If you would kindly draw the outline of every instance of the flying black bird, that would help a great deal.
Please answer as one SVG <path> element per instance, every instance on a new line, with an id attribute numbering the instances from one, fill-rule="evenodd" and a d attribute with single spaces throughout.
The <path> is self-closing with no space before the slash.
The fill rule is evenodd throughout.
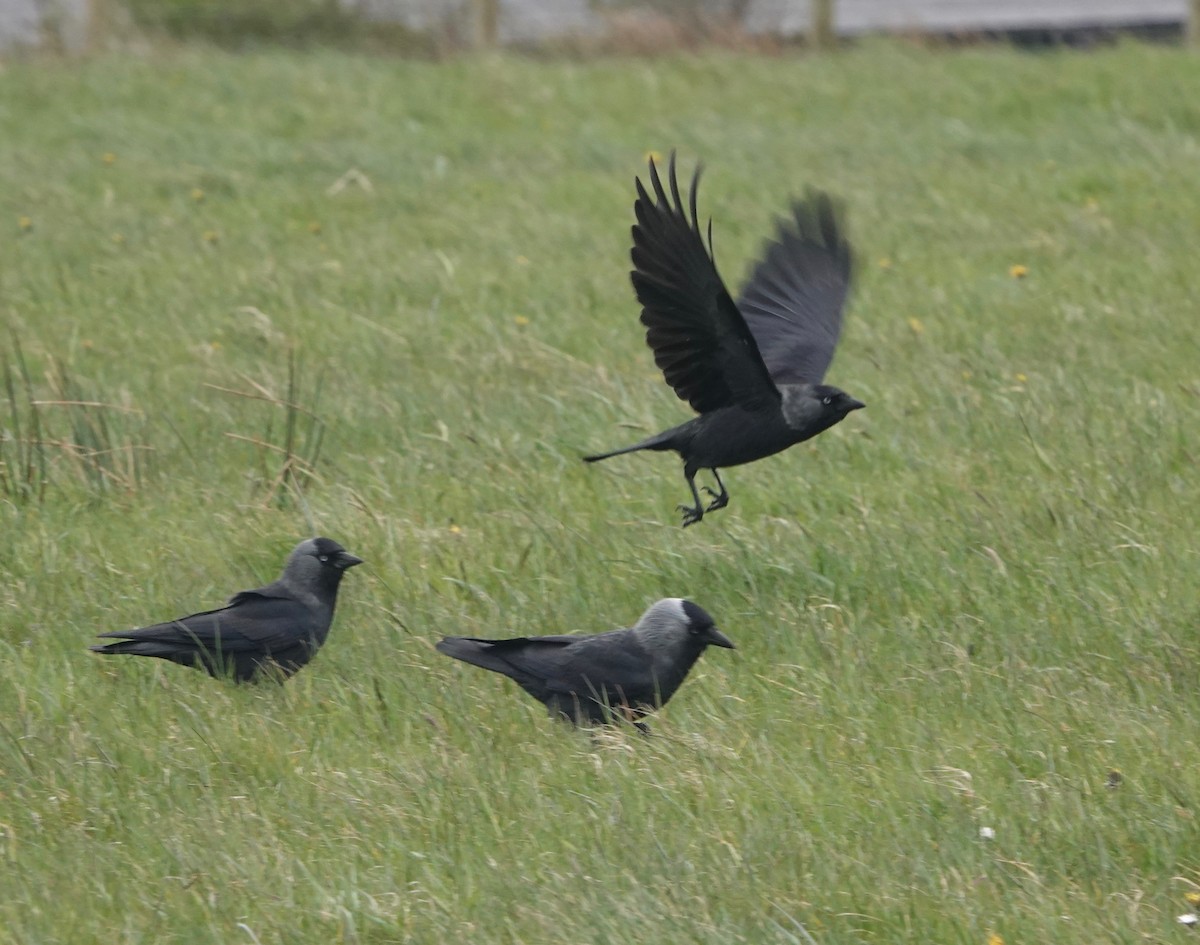
<path id="1" fill-rule="evenodd" d="M 708 644 L 732 649 L 735 645 L 714 624 L 712 617 L 694 602 L 669 597 L 653 604 L 632 628 L 591 635 L 565 635 L 492 640 L 464 637 L 445 637 L 435 648 L 447 655 L 508 676 L 548 708 L 552 717 L 563 717 L 575 723 L 602 723 L 625 717 L 645 733 L 648 729 L 638 720 L 670 699 Z"/>
<path id="2" fill-rule="evenodd" d="M 206 670 L 213 677 L 231 676 L 241 683 L 266 675 L 290 677 L 312 659 L 327 637 L 333 617 L 338 588 L 346 570 L 363 562 L 331 539 L 321 537 L 300 542 L 291 553 L 280 578 L 267 586 L 236 593 L 225 607 L 134 630 L 99 634 L 103 638 L 120 638 L 120 642 L 90 647 L 103 654 L 128 654 L 155 657 Z"/>
<path id="3" fill-rule="evenodd" d="M 649 345 L 667 382 L 700 416 L 628 447 L 584 458 L 587 463 L 638 450 L 677 451 L 684 460 L 684 474 L 696 504 L 679 506 L 685 526 L 701 520 L 705 512 L 723 508 L 730 498 L 717 470 L 762 459 L 821 433 L 864 404 L 835 387 L 820 383 L 834 355 L 851 275 L 851 250 L 843 234 L 839 210 L 828 195 L 813 191 L 792 205 L 792 219 L 782 221 L 735 304 L 718 274 L 713 257 L 710 220 L 706 249 L 696 210 L 699 165 L 692 178 L 687 212 L 681 199 L 672 152 L 668 172 L 669 198 L 652 159 L 648 168 L 654 199 L 637 179 L 631 275 Z M 714 500 L 704 509 L 694 479 L 700 469 L 711 469 L 721 492 L 704 489 Z"/>

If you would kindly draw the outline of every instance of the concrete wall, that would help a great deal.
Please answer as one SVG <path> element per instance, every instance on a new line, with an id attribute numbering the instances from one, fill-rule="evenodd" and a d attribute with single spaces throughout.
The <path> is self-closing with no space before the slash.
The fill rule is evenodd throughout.
<path id="1" fill-rule="evenodd" d="M 846 36 L 878 31 L 941 32 L 1024 29 L 1047 29 L 1185 23 L 1189 0 L 834 0 L 836 32 Z M 604 36 L 609 14 L 637 8 L 631 0 L 499 0 L 498 40 L 502 43 L 532 43 L 572 36 Z M 77 53 L 87 45 L 93 0 L 0 0 L 0 52 L 47 45 Z M 430 30 L 468 42 L 474 35 L 473 0 L 342 0 L 345 6 L 375 20 L 397 22 L 419 31 Z M 792 37 L 807 33 L 810 22 L 810 0 L 690 0 L 693 8 L 715 14 L 740 12 L 743 27 L 751 33 Z M 669 9 L 669 4 L 658 3 L 657 9 Z"/>
<path id="2" fill-rule="evenodd" d="M 499 0 L 498 40 L 502 43 L 524 43 L 574 36 L 592 36 L 603 35 L 606 23 L 598 11 L 603 6 L 590 0 Z M 466 39 L 473 35 L 474 23 L 473 0 L 342 0 L 345 8 L 359 10 L 370 19 L 398 23 L 416 31 L 433 31 Z"/>
<path id="3" fill-rule="evenodd" d="M 894 31 L 943 33 L 1022 29 L 1063 29 L 1185 23 L 1188 15 L 1188 0 L 834 0 L 835 31 L 843 35 Z M 500 42 L 561 38 L 568 35 L 602 36 L 606 28 L 606 14 L 636 9 L 637 4 L 628 0 L 498 0 Z M 811 20 L 810 0 L 680 0 L 679 9 L 693 8 L 712 14 L 739 12 L 747 32 L 791 37 L 807 33 Z M 373 18 L 401 22 L 415 29 L 445 29 L 449 23 L 457 24 L 457 35 L 471 35 L 472 0 L 345 0 L 348 7 L 357 7 Z M 659 2 L 657 10 L 670 10 L 670 4 Z"/>
<path id="4" fill-rule="evenodd" d="M 91 23 L 91 0 L 0 0 L 0 53 L 48 46 L 73 53 L 81 52 L 86 47 Z"/>
<path id="5" fill-rule="evenodd" d="M 35 46 L 41 43 L 41 26 L 42 20 L 38 0 L 0 0 L 0 51 L 25 46 Z"/>

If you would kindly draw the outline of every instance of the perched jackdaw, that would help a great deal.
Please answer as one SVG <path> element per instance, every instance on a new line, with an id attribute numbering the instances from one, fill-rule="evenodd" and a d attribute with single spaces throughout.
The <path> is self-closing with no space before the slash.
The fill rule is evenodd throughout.
<path id="1" fill-rule="evenodd" d="M 711 616 L 694 602 L 669 597 L 653 604 L 632 628 L 591 635 L 564 635 L 493 640 L 464 637 L 446 637 L 435 647 L 444 654 L 505 675 L 516 681 L 524 690 L 547 706 L 552 717 L 563 717 L 575 723 L 601 723 L 623 718 L 633 722 L 643 732 L 649 731 L 638 719 L 669 701 L 707 645 L 734 648 L 732 641 L 717 629 Z"/>
<path id="2" fill-rule="evenodd" d="M 310 661 L 327 637 L 332 621 L 339 585 L 346 570 L 363 562 L 332 539 L 322 537 L 302 541 L 290 554 L 280 579 L 262 588 L 237 592 L 225 607 L 134 630 L 99 634 L 104 638 L 120 638 L 120 642 L 90 647 L 97 652 L 155 657 L 204 670 L 214 677 L 232 676 L 238 682 L 252 681 L 261 675 L 289 677 Z"/>
<path id="3" fill-rule="evenodd" d="M 782 221 L 735 304 L 718 274 L 713 257 L 710 220 L 706 249 L 696 210 L 699 165 L 692 178 L 687 213 L 681 200 L 672 152 L 668 171 L 669 199 L 653 159 L 648 167 L 654 200 L 637 179 L 631 274 L 649 346 L 667 382 L 701 416 L 628 447 L 584 458 L 588 463 L 639 450 L 676 450 L 684 460 L 684 474 L 696 504 L 681 507 L 684 527 L 702 519 L 704 512 L 723 508 L 730 498 L 717 470 L 762 459 L 821 433 L 864 404 L 835 387 L 821 384 L 837 344 L 851 272 L 851 253 L 839 220 L 840 212 L 828 195 L 813 191 L 792 206 L 792 220 Z M 693 478 L 703 467 L 711 470 L 721 491 L 704 490 L 715 499 L 704 509 Z"/>

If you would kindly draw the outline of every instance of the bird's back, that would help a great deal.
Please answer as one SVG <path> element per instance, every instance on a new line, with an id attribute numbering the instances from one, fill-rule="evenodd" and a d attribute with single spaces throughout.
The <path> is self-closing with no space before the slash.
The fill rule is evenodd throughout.
<path id="1" fill-rule="evenodd" d="M 502 640 L 454 637 L 444 638 L 436 647 L 442 653 L 511 678 L 533 697 L 546 704 L 553 714 L 561 713 L 575 720 L 604 721 L 607 706 L 644 704 L 655 705 L 660 702 L 660 686 L 648 654 L 630 630 L 615 630 L 603 634 L 517 638 Z M 678 684 L 676 680 L 670 687 L 672 692 Z"/>
<path id="2" fill-rule="evenodd" d="M 225 607 L 134 630 L 105 633 L 101 637 L 116 638 L 118 642 L 91 648 L 100 653 L 149 656 L 205 670 L 214 676 L 231 675 L 240 682 L 252 679 L 265 668 L 274 667 L 287 677 L 309 662 L 328 634 L 332 613 L 331 609 L 307 607 L 291 598 L 264 594 L 270 587 L 241 592 Z"/>

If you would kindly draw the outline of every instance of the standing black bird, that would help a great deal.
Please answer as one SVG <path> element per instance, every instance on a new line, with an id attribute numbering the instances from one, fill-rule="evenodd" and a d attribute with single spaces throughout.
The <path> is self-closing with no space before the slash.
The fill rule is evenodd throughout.
<path id="1" fill-rule="evenodd" d="M 588 463 L 639 450 L 679 452 L 695 506 L 681 506 L 684 527 L 702 519 L 704 512 L 723 508 L 730 498 L 717 469 L 759 460 L 817 435 L 865 404 L 821 381 L 834 355 L 852 268 L 851 250 L 842 232 L 839 210 L 828 195 L 813 191 L 792 206 L 793 219 L 780 222 L 775 240 L 770 242 L 735 304 L 718 274 L 713 257 L 710 220 L 706 249 L 696 210 L 699 165 L 693 175 L 686 214 L 679 190 L 672 152 L 668 171 L 669 199 L 653 159 L 648 167 L 654 200 L 637 179 L 631 274 L 649 346 L 668 383 L 700 416 L 628 447 L 584 458 Z M 705 510 L 693 479 L 703 468 L 711 469 L 720 490 Z"/>
<path id="2" fill-rule="evenodd" d="M 231 676 L 238 682 L 250 681 L 264 675 L 290 677 L 312 659 L 327 637 L 333 617 L 338 588 L 346 570 L 363 562 L 332 539 L 321 537 L 300 542 L 291 553 L 280 578 L 267 586 L 236 593 L 225 607 L 134 630 L 99 634 L 103 638 L 120 638 L 120 642 L 90 647 L 103 654 L 128 654 L 155 657 L 206 670 L 213 677 Z"/>
<path id="3" fill-rule="evenodd" d="M 694 602 L 669 597 L 653 604 L 632 628 L 591 635 L 565 635 L 492 640 L 464 637 L 446 637 L 436 645 L 439 652 L 513 678 L 524 690 L 547 706 L 552 717 L 563 717 L 575 723 L 601 723 L 623 718 L 648 731 L 638 719 L 669 701 L 707 645 L 734 648 L 734 644 L 714 624 L 712 617 Z"/>

